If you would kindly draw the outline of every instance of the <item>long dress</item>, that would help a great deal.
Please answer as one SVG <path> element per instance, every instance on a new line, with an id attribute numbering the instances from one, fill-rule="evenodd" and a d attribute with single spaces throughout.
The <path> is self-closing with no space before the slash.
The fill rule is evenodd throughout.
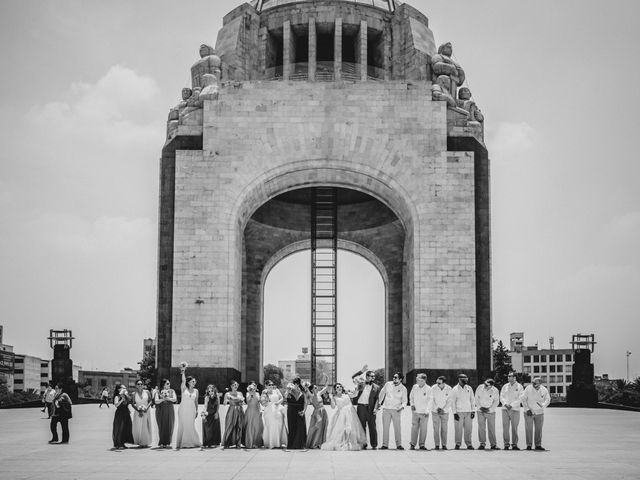
<path id="1" fill-rule="evenodd" d="M 141 447 L 145 447 L 150 446 L 152 442 L 151 423 L 150 409 L 146 409 L 143 413 L 137 410 L 142 407 L 150 407 L 150 394 L 147 390 L 143 390 L 142 395 L 135 391 L 134 396 L 134 408 L 132 428 L 133 439 L 135 444 Z"/>
<path id="2" fill-rule="evenodd" d="M 130 400 L 125 397 L 121 404 L 116 407 L 114 416 L 112 434 L 113 444 L 115 448 L 125 448 L 125 443 L 134 444 L 132 433 L 132 424 L 129 407 Z"/>
<path id="3" fill-rule="evenodd" d="M 311 399 L 311 403 L 314 408 L 314 410 L 310 418 L 309 427 L 307 435 L 307 448 L 311 449 L 320 448 L 322 444 L 326 441 L 328 418 L 327 412 L 324 407 L 322 399 L 316 394 L 312 394 Z"/>
<path id="4" fill-rule="evenodd" d="M 197 413 L 196 403 L 198 396 L 198 390 L 194 388 L 192 393 L 188 389 L 182 390 L 182 396 L 178 411 L 178 429 L 176 443 L 176 449 L 200 447 L 200 440 L 195 428 L 195 420 Z"/>
<path id="5" fill-rule="evenodd" d="M 241 447 L 242 435 L 244 423 L 244 414 L 242 406 L 244 399 L 243 394 L 237 391 L 234 395 L 231 391 L 225 394 L 226 400 L 229 404 L 228 410 L 225 419 L 225 430 L 223 440 L 224 447 L 227 448 L 234 446 Z"/>
<path id="6" fill-rule="evenodd" d="M 350 398 L 346 395 L 334 398 L 335 403 L 337 410 L 333 416 L 329 425 L 326 442 L 320 447 L 324 450 L 361 450 L 367 439 L 365 433 L 354 409 Z"/>
<path id="7" fill-rule="evenodd" d="M 244 438 L 244 444 L 246 448 L 259 448 L 263 446 L 263 429 L 262 416 L 260 412 L 260 395 L 255 392 L 253 393 L 247 393 L 247 400 L 246 398 L 247 407 L 244 419 L 244 430 L 243 434 Z"/>
<path id="8" fill-rule="evenodd" d="M 304 415 L 300 415 L 304 408 L 305 404 L 305 396 L 301 393 L 298 398 L 291 394 L 287 394 L 287 414 L 288 434 L 287 449 L 302 449 L 306 448 L 306 420 Z"/>
<path id="9" fill-rule="evenodd" d="M 285 420 L 285 408 L 277 402 L 284 400 L 279 390 L 275 389 L 270 394 L 267 392 L 262 394 L 268 402 L 263 413 L 264 426 L 263 437 L 263 441 L 265 448 L 280 448 L 287 443 L 287 434 Z"/>
<path id="10" fill-rule="evenodd" d="M 213 447 L 221 445 L 221 430 L 219 414 L 219 399 L 216 394 L 213 398 L 209 396 L 206 401 L 206 411 L 207 415 L 202 419 L 203 445 L 205 447 Z"/>
<path id="11" fill-rule="evenodd" d="M 163 390 L 157 394 L 157 398 L 162 399 L 162 402 L 156 405 L 155 414 L 158 427 L 158 434 L 159 438 L 158 442 L 159 446 L 168 446 L 171 444 L 175 421 L 174 402 L 168 399 L 171 398 L 176 399 L 175 392 L 171 389 L 167 390 Z"/>

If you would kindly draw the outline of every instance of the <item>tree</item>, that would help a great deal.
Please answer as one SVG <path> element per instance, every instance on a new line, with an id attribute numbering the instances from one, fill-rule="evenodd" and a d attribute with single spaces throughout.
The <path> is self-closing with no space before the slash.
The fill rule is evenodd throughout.
<path id="1" fill-rule="evenodd" d="M 264 378 L 264 382 L 272 381 L 276 387 L 281 387 L 284 376 L 282 369 L 272 364 L 268 364 L 263 367 Z"/>
<path id="2" fill-rule="evenodd" d="M 381 368 L 374 370 L 375 375 L 374 382 L 375 383 L 379 385 L 383 385 L 385 384 L 387 380 L 385 378 L 385 370 L 384 368 Z"/>
<path id="3" fill-rule="evenodd" d="M 139 378 L 141 379 L 146 386 L 154 387 L 157 383 L 157 374 L 155 356 L 155 351 L 151 350 L 153 351 L 145 353 L 143 360 L 139 363 L 140 367 L 138 373 Z"/>
<path id="4" fill-rule="evenodd" d="M 630 383 L 629 387 L 637 392 L 639 392 L 640 394 L 640 376 L 638 377 L 637 377 L 631 382 Z"/>
<path id="5" fill-rule="evenodd" d="M 498 389 L 508 381 L 507 374 L 512 371 L 511 359 L 509 355 L 509 350 L 504 345 L 500 339 L 497 344 L 493 352 L 493 359 L 494 367 L 493 376 Z"/>

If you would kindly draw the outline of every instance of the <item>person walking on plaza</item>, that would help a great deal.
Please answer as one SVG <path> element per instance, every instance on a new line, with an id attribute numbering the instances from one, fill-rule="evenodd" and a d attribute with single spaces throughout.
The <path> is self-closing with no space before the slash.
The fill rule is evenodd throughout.
<path id="1" fill-rule="evenodd" d="M 243 394 L 238 391 L 239 385 L 237 381 L 233 380 L 230 385 L 231 391 L 226 392 L 224 397 L 223 404 L 228 406 L 227 413 L 225 419 L 225 429 L 223 439 L 223 445 L 225 449 L 232 447 L 241 448 L 242 444 L 242 435 L 244 424 L 244 412 L 242 407 L 245 403 Z"/>
<path id="2" fill-rule="evenodd" d="M 425 444 L 429 414 L 432 402 L 431 391 L 431 387 L 426 384 L 427 376 L 423 372 L 416 375 L 416 383 L 413 387 L 409 395 L 409 402 L 411 406 L 412 414 L 412 427 L 411 434 L 410 449 L 413 450 L 419 445 L 419 450 L 427 450 Z"/>
<path id="3" fill-rule="evenodd" d="M 261 448 L 263 445 L 263 421 L 260 406 L 261 397 L 255 382 L 250 382 L 248 386 L 245 401 L 247 405 L 244 418 L 243 441 L 245 448 Z"/>
<path id="4" fill-rule="evenodd" d="M 361 370 L 352 375 L 352 379 L 356 384 L 356 389 L 352 396 L 352 401 L 356 406 L 356 412 L 366 436 L 368 426 L 370 443 L 372 449 L 377 449 L 377 438 L 376 417 L 379 405 L 378 400 L 380 392 L 380 387 L 372 381 L 375 379 L 375 372 L 368 370 L 368 366 L 364 365 Z M 366 441 L 363 446 L 363 450 L 367 448 Z"/>
<path id="5" fill-rule="evenodd" d="M 43 404 L 44 402 L 44 406 L 42 412 L 46 411 L 48 415 L 48 419 L 52 418 L 53 405 L 53 401 L 56 395 L 55 389 L 52 382 L 49 382 L 48 386 L 44 393 L 42 399 Z"/>
<path id="6" fill-rule="evenodd" d="M 521 384 L 516 381 L 516 377 L 514 372 L 508 373 L 508 382 L 502 387 L 500 395 L 500 400 L 502 404 L 502 420 L 503 432 L 504 450 L 519 450 L 518 443 L 518 428 L 520 420 L 520 398 L 524 390 Z"/>
<path id="7" fill-rule="evenodd" d="M 115 385 L 113 403 L 115 407 L 115 411 L 113 423 L 112 436 L 113 444 L 115 450 L 126 449 L 126 443 L 133 444 L 132 424 L 129 407 L 131 399 L 126 388 L 120 384 Z"/>
<path id="8" fill-rule="evenodd" d="M 158 446 L 161 448 L 170 448 L 174 428 L 175 418 L 174 405 L 177 401 L 177 396 L 175 392 L 171 387 L 169 379 L 164 378 L 161 382 L 161 389 L 155 392 L 153 396 L 153 400 L 156 406 L 155 411 L 155 415 L 158 428 Z"/>
<path id="9" fill-rule="evenodd" d="M 436 384 L 431 389 L 431 405 L 434 441 L 436 450 L 442 449 L 447 451 L 447 439 L 448 425 L 450 406 L 450 397 L 453 389 L 445 383 L 446 379 L 443 375 L 437 378 Z"/>
<path id="10" fill-rule="evenodd" d="M 452 390 L 450 398 L 452 411 L 454 415 L 455 439 L 455 449 L 459 450 L 461 445 L 464 431 L 464 441 L 468 450 L 474 450 L 472 443 L 472 421 L 475 416 L 476 405 L 475 402 L 475 396 L 472 388 L 468 384 L 468 376 L 461 373 L 458 377 L 458 384 Z"/>
<path id="11" fill-rule="evenodd" d="M 203 448 L 214 448 L 220 446 L 221 442 L 221 430 L 219 410 L 219 394 L 215 385 L 210 384 L 207 387 L 204 399 L 204 409 L 202 413 L 202 435 L 203 439 L 202 444 Z"/>
<path id="12" fill-rule="evenodd" d="M 190 376 L 185 376 L 187 364 L 183 361 L 181 364 L 181 401 L 178 410 L 178 428 L 176 440 L 176 449 L 201 447 L 200 440 L 195 427 L 195 421 L 197 417 L 198 403 L 198 391 L 195 387 L 196 383 L 196 379 Z"/>
<path id="13" fill-rule="evenodd" d="M 525 433 L 527 450 L 532 450 L 532 440 L 534 440 L 534 429 L 535 431 L 535 450 L 544 451 L 545 449 L 542 445 L 542 432 L 544 421 L 544 412 L 546 408 L 550 403 L 550 396 L 547 388 L 543 386 L 541 378 L 537 377 L 533 379 L 532 384 L 527 386 L 524 390 L 520 398 L 525 414 Z"/>
<path id="14" fill-rule="evenodd" d="M 109 396 L 109 391 L 107 387 L 104 387 L 101 393 L 100 398 L 99 408 L 101 408 L 103 404 L 104 403 L 109 409 L 109 400 L 108 402 Z"/>
<path id="15" fill-rule="evenodd" d="M 383 409 L 383 439 L 381 449 L 386 450 L 388 446 L 390 430 L 390 426 L 392 422 L 395 436 L 396 450 L 404 450 L 401 438 L 401 413 L 407 404 L 407 388 L 401 383 L 404 378 L 403 373 L 397 372 L 393 376 L 391 381 L 387 382 L 381 390 L 379 398 L 379 402 Z"/>
<path id="16" fill-rule="evenodd" d="M 496 408 L 499 403 L 499 392 L 494 385 L 494 379 L 486 379 L 484 383 L 478 386 L 476 390 L 475 399 L 477 407 L 477 416 L 479 440 L 480 444 L 479 449 L 484 450 L 486 445 L 487 435 L 487 429 L 491 450 L 498 450 L 496 441 L 495 424 Z"/>
<path id="17" fill-rule="evenodd" d="M 55 388 L 55 396 L 52 402 L 52 406 L 50 428 L 52 435 L 52 439 L 47 443 L 57 443 L 58 441 L 57 424 L 60 423 L 62 431 L 62 440 L 58 443 L 65 444 L 69 443 L 70 438 L 68 421 L 72 418 L 72 403 L 70 397 L 62 391 L 62 384 L 58 383 Z"/>
<path id="18" fill-rule="evenodd" d="M 145 387 L 141 379 L 136 382 L 136 391 L 134 392 L 133 405 L 134 410 L 132 426 L 133 442 L 141 448 L 149 447 L 152 443 L 151 422 L 150 410 L 152 402 L 152 398 L 150 393 Z"/>

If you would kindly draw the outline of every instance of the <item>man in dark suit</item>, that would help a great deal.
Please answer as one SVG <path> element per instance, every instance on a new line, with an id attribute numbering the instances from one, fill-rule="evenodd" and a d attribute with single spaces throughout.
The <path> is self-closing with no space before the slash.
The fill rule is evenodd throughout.
<path id="1" fill-rule="evenodd" d="M 357 415 L 366 434 L 367 425 L 369 429 L 370 444 L 372 449 L 377 449 L 376 415 L 379 408 L 378 399 L 379 399 L 380 387 L 373 382 L 376 374 L 372 371 L 368 370 L 368 366 L 364 365 L 361 370 L 352 375 L 352 378 L 356 384 L 356 393 L 352 403 L 356 405 Z M 361 380 L 364 373 L 364 381 Z M 367 448 L 366 442 L 363 448 Z"/>
<path id="2" fill-rule="evenodd" d="M 69 443 L 69 429 L 68 422 L 72 417 L 72 403 L 70 398 L 67 394 L 63 392 L 61 383 L 58 383 L 55 388 L 56 395 L 53 401 L 53 408 L 50 425 L 50 429 L 52 434 L 52 439 L 47 443 L 58 443 L 57 423 L 60 423 L 62 428 L 62 439 L 59 443 L 64 444 Z"/>

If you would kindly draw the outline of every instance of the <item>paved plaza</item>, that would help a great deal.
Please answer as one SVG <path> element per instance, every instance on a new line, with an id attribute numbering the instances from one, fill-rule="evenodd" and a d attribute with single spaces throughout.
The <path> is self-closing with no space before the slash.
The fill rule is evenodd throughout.
<path id="1" fill-rule="evenodd" d="M 580 479 L 640 479 L 640 413 L 605 410 L 575 409 L 549 409 L 546 414 L 543 444 L 549 452 L 477 451 L 409 451 L 410 412 L 406 411 L 403 420 L 403 441 L 406 451 L 396 451 L 392 440 L 388 451 L 337 452 L 313 451 L 247 450 L 182 450 L 130 449 L 121 452 L 111 451 L 111 427 L 114 409 L 99 408 L 95 405 L 74 406 L 74 418 L 70 421 L 71 441 L 70 445 L 49 445 L 49 423 L 37 409 L 0 410 L 0 479 L 65 479 L 138 479 L 142 478 L 239 480 L 306 479 L 402 480 L 417 479 Z M 498 444 L 502 447 L 502 432 L 498 421 Z M 434 447 L 430 427 L 427 447 Z M 449 436 L 449 448 L 454 447 L 452 427 Z M 524 448 L 524 432 L 522 423 L 520 446 Z M 474 430 L 474 443 L 477 447 L 477 434 Z"/>

